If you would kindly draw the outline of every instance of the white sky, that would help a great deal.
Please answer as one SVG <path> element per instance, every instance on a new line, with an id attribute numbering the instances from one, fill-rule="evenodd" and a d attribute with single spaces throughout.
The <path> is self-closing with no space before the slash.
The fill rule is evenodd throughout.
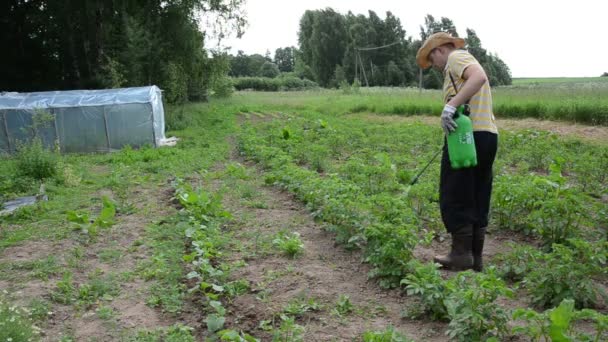
<path id="1" fill-rule="evenodd" d="M 474 29 L 486 50 L 496 54 L 510 67 L 513 77 L 594 77 L 608 71 L 608 19 L 606 15 L 608 4 L 602 0 L 580 0 L 574 1 L 552 0 L 528 0 L 494 1 L 488 0 L 418 1 L 377 0 L 373 1 L 351 0 L 247 0 L 245 7 L 249 24 L 242 39 L 232 38 L 224 40 L 222 45 L 230 47 L 234 55 L 239 49 L 248 54 L 259 53 L 263 55 L 268 49 L 274 57 L 274 52 L 278 47 L 298 46 L 297 37 L 300 19 L 305 11 L 330 7 L 345 15 L 350 9 L 353 13 L 367 15 L 367 10 L 374 10 L 382 19 L 388 10 L 400 19 L 407 36 L 419 39 L 420 25 L 424 25 L 424 17 L 430 13 L 437 21 L 442 17 L 448 17 L 453 21 L 460 36 L 466 36 L 466 28 Z"/>

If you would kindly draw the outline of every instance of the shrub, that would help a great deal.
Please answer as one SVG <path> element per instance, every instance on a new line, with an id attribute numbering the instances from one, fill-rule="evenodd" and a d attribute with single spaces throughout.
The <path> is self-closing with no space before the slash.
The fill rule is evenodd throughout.
<path id="1" fill-rule="evenodd" d="M 54 176 L 56 173 L 58 160 L 57 155 L 44 147 L 41 140 L 36 138 L 27 144 L 22 144 L 18 149 L 16 157 L 17 172 L 19 176 L 33 178 L 38 180 L 42 180 Z"/>
<path id="2" fill-rule="evenodd" d="M 212 88 L 212 89 L 214 96 L 221 98 L 226 98 L 231 96 L 234 91 L 234 87 L 232 79 L 228 77 L 222 77 L 214 81 Z"/>

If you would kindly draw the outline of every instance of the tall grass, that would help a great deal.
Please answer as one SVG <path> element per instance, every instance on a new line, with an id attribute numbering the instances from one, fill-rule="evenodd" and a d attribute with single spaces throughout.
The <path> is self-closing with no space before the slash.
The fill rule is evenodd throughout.
<path id="1" fill-rule="evenodd" d="M 331 114 L 338 114 L 360 112 L 368 112 L 399 115 L 439 114 L 442 108 L 442 95 L 440 90 L 419 90 L 415 88 L 361 88 L 360 92 L 355 94 L 346 94 L 339 90 L 322 89 L 296 92 L 237 92 L 229 102 L 243 112 L 277 110 L 311 110 Z M 497 117 L 522 118 L 535 118 L 547 120 L 560 120 L 608 126 L 608 82 L 603 81 L 535 83 L 493 88 L 494 112 Z"/>

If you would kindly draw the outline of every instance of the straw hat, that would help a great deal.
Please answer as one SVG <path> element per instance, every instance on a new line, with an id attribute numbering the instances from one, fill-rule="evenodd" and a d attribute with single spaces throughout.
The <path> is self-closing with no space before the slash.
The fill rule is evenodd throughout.
<path id="1" fill-rule="evenodd" d="M 417 64 L 423 69 L 427 69 L 432 65 L 428 58 L 431 51 L 436 48 L 440 46 L 445 44 L 452 43 L 457 48 L 461 48 L 465 46 L 465 40 L 461 38 L 451 36 L 448 32 L 437 32 L 428 37 L 421 47 L 418 51 L 416 57 Z"/>

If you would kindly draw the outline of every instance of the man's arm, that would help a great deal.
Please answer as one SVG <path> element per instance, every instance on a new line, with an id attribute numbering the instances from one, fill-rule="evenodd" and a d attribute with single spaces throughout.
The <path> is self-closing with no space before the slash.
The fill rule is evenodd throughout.
<path id="1" fill-rule="evenodd" d="M 469 100 L 473 95 L 479 91 L 485 82 L 489 82 L 487 76 L 481 65 L 477 64 L 474 64 L 467 66 L 463 73 L 463 79 L 465 79 L 463 87 L 458 91 L 457 95 L 452 98 L 447 104 L 452 106 L 457 107 L 463 104 Z"/>

